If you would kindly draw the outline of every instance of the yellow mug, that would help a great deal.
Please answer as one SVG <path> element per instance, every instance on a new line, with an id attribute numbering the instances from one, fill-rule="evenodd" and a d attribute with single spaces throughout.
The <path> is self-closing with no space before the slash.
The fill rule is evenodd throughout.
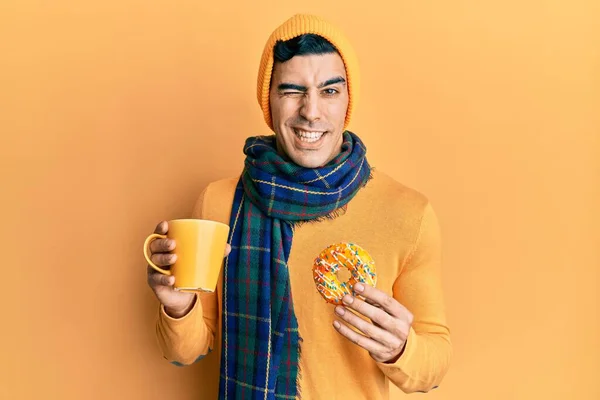
<path id="1" fill-rule="evenodd" d="M 168 230 L 167 235 L 153 233 L 146 238 L 143 249 L 146 260 L 151 267 L 162 274 L 175 276 L 174 289 L 183 292 L 214 292 L 217 284 L 224 257 L 229 231 L 229 225 L 214 221 L 197 219 L 175 219 L 168 222 Z M 175 240 L 176 244 L 174 252 L 177 256 L 176 262 L 168 269 L 164 269 L 154 264 L 150 258 L 150 245 L 153 240 L 168 238 Z"/>

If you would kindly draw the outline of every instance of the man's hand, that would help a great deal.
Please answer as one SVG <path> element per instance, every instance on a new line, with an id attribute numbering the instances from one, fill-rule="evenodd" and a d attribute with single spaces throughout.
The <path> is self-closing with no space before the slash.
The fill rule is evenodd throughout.
<path id="1" fill-rule="evenodd" d="M 343 300 L 344 306 L 336 306 L 335 311 L 336 315 L 348 324 L 361 331 L 362 335 L 351 329 L 347 325 L 336 320 L 333 324 L 338 332 L 354 343 L 368 351 L 370 355 L 375 361 L 391 363 L 395 362 L 403 352 L 413 319 L 413 314 L 391 296 L 371 286 L 358 283 L 353 286 L 356 292 L 365 298 L 365 301 L 350 295 L 344 296 Z M 370 319 L 372 323 L 358 316 L 352 310 Z"/>
<path id="2" fill-rule="evenodd" d="M 160 302 L 165 308 L 165 312 L 172 317 L 177 318 L 183 317 L 192 309 L 196 299 L 195 294 L 191 293 L 175 291 L 173 287 L 175 281 L 175 277 L 171 275 L 164 275 L 154 270 L 151 266 L 147 266 L 147 278 L 148 284 L 153 291 Z M 168 239 L 156 239 L 150 245 L 151 259 L 156 265 L 168 270 L 175 263 L 177 256 L 173 252 L 176 246 L 175 240 L 167 238 Z M 156 226 L 155 233 L 167 235 L 168 231 L 168 222 L 162 221 Z M 225 252 L 225 257 L 230 253 L 231 248 L 228 243 Z"/>

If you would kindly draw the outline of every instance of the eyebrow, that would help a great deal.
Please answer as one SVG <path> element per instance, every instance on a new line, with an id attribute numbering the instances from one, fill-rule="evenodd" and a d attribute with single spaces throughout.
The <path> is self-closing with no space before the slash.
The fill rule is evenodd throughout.
<path id="1" fill-rule="evenodd" d="M 305 86 L 291 83 L 282 83 L 278 85 L 278 91 L 289 90 L 295 90 L 305 92 L 309 89 Z M 319 84 L 317 88 L 322 88 L 336 84 L 341 83 L 346 83 L 346 80 L 341 76 L 337 76 Z"/>
<path id="2" fill-rule="evenodd" d="M 336 84 L 341 83 L 345 83 L 346 81 L 343 77 L 339 76 L 330 79 L 322 83 L 317 87 L 320 88 L 321 88 Z"/>

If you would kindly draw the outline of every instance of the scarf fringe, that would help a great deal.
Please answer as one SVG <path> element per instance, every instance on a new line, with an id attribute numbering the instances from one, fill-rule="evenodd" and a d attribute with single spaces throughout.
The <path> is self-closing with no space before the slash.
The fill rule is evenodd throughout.
<path id="1" fill-rule="evenodd" d="M 341 207 L 325 215 L 314 218 L 308 220 L 288 221 L 283 221 L 291 225 L 292 229 L 293 228 L 299 227 L 305 224 L 317 223 L 329 220 L 333 220 L 343 215 L 347 212 L 348 204 L 346 204 Z M 375 168 L 371 166 L 371 170 L 369 176 L 361 186 L 363 189 L 373 178 L 373 172 Z"/>
<path id="2" fill-rule="evenodd" d="M 299 336 L 298 345 L 298 361 L 297 368 L 296 389 L 296 397 L 298 400 L 302 398 L 301 387 L 300 383 L 302 379 L 302 370 L 300 360 L 301 360 L 302 352 L 302 345 L 303 340 L 301 336 Z"/>

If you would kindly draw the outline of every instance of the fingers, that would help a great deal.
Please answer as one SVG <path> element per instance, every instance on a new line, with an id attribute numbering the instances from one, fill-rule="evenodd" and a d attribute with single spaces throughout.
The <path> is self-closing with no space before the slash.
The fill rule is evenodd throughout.
<path id="1" fill-rule="evenodd" d="M 364 297 L 369 303 L 378 305 L 390 315 L 400 318 L 405 316 L 409 311 L 391 296 L 384 292 L 369 285 L 358 283 L 353 286 L 356 293 Z"/>
<path id="2" fill-rule="evenodd" d="M 177 260 L 177 256 L 176 254 L 164 253 L 156 253 L 158 254 L 153 254 L 151 257 L 151 261 L 157 266 L 162 267 L 169 266 L 173 265 L 176 261 Z"/>
<path id="3" fill-rule="evenodd" d="M 345 306 L 353 310 L 354 310 L 375 322 L 386 329 L 391 322 L 395 318 L 383 310 L 360 299 L 349 295 L 345 295 L 342 300 Z"/>
<path id="4" fill-rule="evenodd" d="M 380 328 L 403 340 L 407 338 L 413 319 L 413 315 L 408 310 L 392 297 L 368 285 L 363 285 L 363 291 L 356 287 L 360 284 L 355 284 L 355 290 L 365 297 L 365 301 L 349 295 L 344 296 L 342 300 L 345 306 L 363 315 L 371 320 L 375 326 Z"/>
<path id="5" fill-rule="evenodd" d="M 350 310 L 346 310 L 343 306 L 337 306 L 335 309 L 336 314 L 344 321 L 364 333 L 364 335 L 372 339 L 388 348 L 395 348 L 401 345 L 401 340 L 393 335 L 389 332 L 369 322 L 358 316 Z"/>
<path id="6" fill-rule="evenodd" d="M 231 250 L 231 246 L 230 244 L 226 244 L 225 254 L 224 257 L 226 257 L 230 254 Z"/>
<path id="7" fill-rule="evenodd" d="M 166 275 L 156 272 L 150 267 L 148 267 L 149 271 L 148 276 L 148 282 L 150 286 L 154 288 L 158 286 L 173 286 L 175 281 L 174 276 Z"/>
<path id="8" fill-rule="evenodd" d="M 177 258 L 175 254 L 167 254 L 175 249 L 176 245 L 175 240 L 167 238 L 154 240 L 150 243 L 151 261 L 156 265 L 162 267 L 173 265 Z M 156 227 L 154 232 L 158 234 L 166 235 L 168 231 L 168 222 L 163 220 Z"/>
<path id="9" fill-rule="evenodd" d="M 166 221 L 161 221 L 156 227 L 154 233 L 161 234 L 167 234 L 168 230 L 168 222 Z"/>
<path id="10" fill-rule="evenodd" d="M 402 352 L 408 336 L 413 319 L 413 315 L 394 298 L 370 286 L 362 284 L 355 284 L 354 289 L 358 296 L 364 296 L 364 299 L 348 295 L 344 296 L 342 300 L 345 306 L 337 306 L 334 311 L 347 325 L 338 321 L 334 321 L 334 326 L 338 332 L 359 346 L 369 351 L 370 356 L 378 362 L 385 362 L 396 359 Z M 349 328 L 353 327 L 365 334 L 363 335 Z M 370 321 L 363 320 L 362 316 L 367 317 Z"/>
<path id="11" fill-rule="evenodd" d="M 333 324 L 335 329 L 343 336 L 355 344 L 363 348 L 371 353 L 384 353 L 388 350 L 384 346 L 372 339 L 358 333 L 349 328 L 348 326 L 336 320 Z"/>
<path id="12" fill-rule="evenodd" d="M 152 253 L 166 253 L 174 250 L 176 246 L 176 242 L 172 239 L 167 238 L 165 239 L 156 239 L 152 241 L 150 245 L 150 249 Z"/>

